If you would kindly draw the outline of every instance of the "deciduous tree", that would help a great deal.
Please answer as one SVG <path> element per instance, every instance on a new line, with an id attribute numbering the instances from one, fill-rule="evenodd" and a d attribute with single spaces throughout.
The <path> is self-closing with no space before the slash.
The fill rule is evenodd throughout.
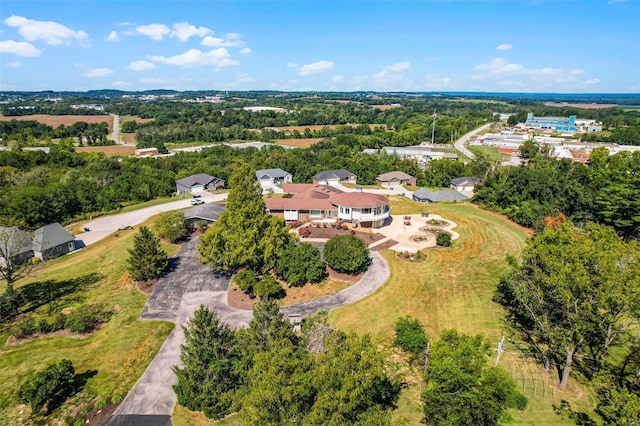
<path id="1" fill-rule="evenodd" d="M 160 214 L 153 224 L 153 230 L 159 237 L 164 238 L 172 242 L 175 242 L 184 238 L 189 234 L 189 223 L 183 212 L 178 211 L 171 211 Z"/>
<path id="2" fill-rule="evenodd" d="M 353 274 L 365 271 L 368 265 L 368 249 L 366 244 L 360 239 L 353 235 L 340 235 L 330 238 L 327 242 L 324 249 L 324 257 L 331 268 L 338 272 Z"/>

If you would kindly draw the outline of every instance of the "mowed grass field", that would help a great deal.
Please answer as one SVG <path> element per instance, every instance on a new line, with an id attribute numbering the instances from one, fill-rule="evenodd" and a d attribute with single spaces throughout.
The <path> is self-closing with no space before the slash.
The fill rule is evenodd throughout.
<path id="1" fill-rule="evenodd" d="M 489 161 L 502 161 L 504 156 L 499 152 L 499 148 L 475 145 L 466 146 L 468 150 L 477 155 L 482 154 L 486 155 Z"/>
<path id="2" fill-rule="evenodd" d="M 280 145 L 300 147 L 303 148 L 307 148 L 323 140 L 325 138 L 299 138 L 297 139 L 277 139 L 275 142 Z"/>
<path id="3" fill-rule="evenodd" d="M 504 332 L 502 308 L 491 300 L 500 276 L 508 268 L 504 257 L 508 254 L 519 257 L 525 245 L 528 231 L 500 216 L 480 209 L 468 203 L 428 205 L 397 197 L 391 197 L 392 214 L 396 215 L 421 213 L 425 209 L 457 223 L 456 231 L 461 235 L 451 248 L 426 250 L 429 257 L 427 261 L 415 264 L 399 259 L 391 249 L 382 252 L 390 267 L 390 280 L 374 294 L 356 303 L 329 312 L 330 325 L 342 331 L 360 333 L 367 332 L 384 347 L 389 347 L 393 341 L 395 320 L 408 314 L 421 321 L 429 338 L 436 340 L 442 330 L 453 328 L 468 334 L 481 333 L 496 345 Z M 510 424 L 525 425 L 574 424 L 553 413 L 552 403 L 558 403 L 561 397 L 571 401 L 583 410 L 592 409 L 590 397 L 578 391 L 565 394 L 554 393 L 549 386 L 556 381 L 553 373 L 546 381 L 546 393 L 542 395 L 542 383 L 536 383 L 536 397 L 532 396 L 533 385 L 528 382 L 526 395 L 529 399 L 529 407 L 523 412 L 512 411 L 513 420 Z M 407 377 L 408 386 L 403 392 L 394 415 L 394 425 L 418 425 L 422 416 L 420 402 L 420 374 L 415 372 Z M 514 359 L 503 361 L 500 365 L 507 370 L 514 368 L 512 376 L 519 377 L 521 371 L 536 370 L 537 365 L 521 360 L 518 368 L 515 364 L 517 356 L 509 355 Z M 517 381 L 521 391 L 523 382 Z"/>
<path id="4" fill-rule="evenodd" d="M 75 147 L 75 150 L 79 152 L 101 152 L 108 156 L 125 156 L 134 155 L 136 149 L 134 146 L 114 145 L 110 145 L 106 146 L 93 146 Z"/>
<path id="5" fill-rule="evenodd" d="M 63 124 L 68 127 L 69 126 L 76 122 L 83 121 L 87 123 L 94 123 L 107 122 L 109 130 L 111 133 L 113 124 L 113 117 L 109 115 L 57 115 L 35 114 L 34 115 L 14 116 L 8 116 L 0 115 L 0 121 L 10 121 L 14 119 L 17 120 L 26 121 L 33 120 L 50 126 L 56 128 Z"/>
<path id="6" fill-rule="evenodd" d="M 109 401 L 122 399 L 145 370 L 174 326 L 171 322 L 141 321 L 138 317 L 148 297 L 137 290 L 125 272 L 126 249 L 132 246 L 132 239 L 135 229 L 116 233 L 85 249 L 49 262 L 34 277 L 18 282 L 17 287 L 44 280 L 85 282 L 72 293 L 58 300 L 53 310 L 57 312 L 64 308 L 75 308 L 87 304 L 100 304 L 113 313 L 110 319 L 100 330 L 85 338 L 78 338 L 59 336 L 44 337 L 11 346 L 5 344 L 10 333 L 6 327 L 0 330 L 0 393 L 0 425 L 37 424 L 58 424 L 57 421 L 88 409 L 99 399 Z M 93 371 L 95 375 L 89 378 L 83 391 L 45 419 L 29 417 L 31 409 L 20 404 L 16 397 L 19 386 L 35 372 L 54 362 L 58 362 L 64 358 L 72 360 L 77 374 Z M 32 316 L 37 319 L 48 317 L 49 304 L 36 309 Z M 174 255 L 178 248 L 174 245 L 164 245 L 169 255 Z M 0 291 L 4 291 L 4 285 L 0 285 Z"/>

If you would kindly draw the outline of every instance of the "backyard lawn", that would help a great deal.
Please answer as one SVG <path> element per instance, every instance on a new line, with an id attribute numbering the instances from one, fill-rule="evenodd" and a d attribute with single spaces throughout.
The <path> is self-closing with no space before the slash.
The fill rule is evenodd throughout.
<path id="1" fill-rule="evenodd" d="M 435 339 L 443 329 L 454 328 L 465 333 L 473 334 L 482 333 L 493 343 L 497 344 L 505 330 L 502 322 L 503 311 L 492 299 L 499 277 L 506 269 L 505 255 L 520 256 L 527 236 L 526 230 L 495 214 L 484 211 L 468 203 L 426 205 L 399 197 L 392 197 L 392 211 L 397 215 L 421 213 L 425 209 L 457 223 L 456 231 L 461 235 L 451 248 L 425 250 L 429 257 L 426 262 L 412 263 L 399 259 L 391 249 L 382 252 L 390 267 L 390 279 L 381 289 L 367 298 L 329 313 L 330 324 L 341 330 L 360 333 L 366 329 L 382 346 L 387 346 L 393 341 L 395 321 L 401 316 L 410 315 L 422 322 L 429 337 Z M 529 408 L 523 413 L 513 411 L 513 424 L 530 425 L 573 424 L 555 415 L 551 405 L 563 398 L 571 401 L 585 411 L 593 407 L 588 395 L 561 394 L 553 390 L 554 376 L 541 375 L 537 365 L 521 358 L 515 347 L 509 346 L 500 365 L 510 372 L 530 400 Z M 418 424 L 421 417 L 419 401 L 419 375 L 415 373 L 401 397 L 393 419 L 395 424 Z"/>

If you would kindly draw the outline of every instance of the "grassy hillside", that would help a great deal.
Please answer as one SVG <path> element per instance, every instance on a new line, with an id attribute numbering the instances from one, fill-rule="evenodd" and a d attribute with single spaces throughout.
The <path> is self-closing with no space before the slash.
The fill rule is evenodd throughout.
<path id="1" fill-rule="evenodd" d="M 405 198 L 392 198 L 392 214 L 404 214 L 421 213 L 424 209 L 458 223 L 456 230 L 460 235 L 451 248 L 428 250 L 429 259 L 422 263 L 410 263 L 398 258 L 389 250 L 382 252 L 391 269 L 391 278 L 382 288 L 372 295 L 358 302 L 330 312 L 329 317 L 331 325 L 348 332 L 368 332 L 383 345 L 390 345 L 394 335 L 394 323 L 401 316 L 410 315 L 420 320 L 430 338 L 436 338 L 443 329 L 453 328 L 469 334 L 481 333 L 497 344 L 503 333 L 502 308 L 491 300 L 499 278 L 506 268 L 505 256 L 509 254 L 519 257 L 528 235 L 525 230 L 500 216 L 479 209 L 469 203 L 429 205 L 416 203 Z M 555 415 L 551 405 L 562 398 L 568 399 L 584 410 L 593 406 L 587 394 L 577 398 L 578 392 L 561 393 L 553 388 L 556 376 L 543 374 L 535 363 L 522 358 L 515 346 L 509 344 L 500 365 L 509 372 L 530 400 L 529 408 L 523 413 L 513 412 L 513 424 L 526 425 L 573 424 Z M 394 417 L 396 424 L 419 424 L 421 414 L 419 400 L 420 380 L 418 372 L 408 375 L 409 387 L 404 390 Z"/>
<path id="2" fill-rule="evenodd" d="M 58 336 L 39 338 L 9 346 L 4 344 L 11 333 L 8 326 L 0 330 L 0 384 L 0 424 L 12 425 L 53 423 L 68 416 L 75 417 L 75 413 L 87 412 L 97 400 L 117 401 L 123 398 L 146 368 L 172 329 L 173 323 L 137 320 L 148 295 L 141 294 L 126 276 L 124 262 L 127 255 L 126 249 L 132 245 L 133 230 L 117 233 L 90 247 L 47 263 L 33 278 L 19 282 L 17 286 L 40 285 L 46 280 L 59 284 L 65 283 L 72 291 L 58 300 L 40 307 L 31 315 L 35 318 L 45 318 L 66 308 L 74 308 L 86 304 L 100 304 L 114 313 L 110 319 L 99 331 L 85 338 Z M 64 358 L 70 359 L 73 363 L 77 373 L 89 372 L 89 378 L 83 391 L 47 418 L 29 418 L 30 409 L 17 401 L 16 394 L 19 387 L 34 372 L 53 362 L 58 362 Z M 176 253 L 177 247 L 172 245 L 164 247 L 170 254 Z M 0 291 L 4 291 L 4 286 L 0 286 Z"/>

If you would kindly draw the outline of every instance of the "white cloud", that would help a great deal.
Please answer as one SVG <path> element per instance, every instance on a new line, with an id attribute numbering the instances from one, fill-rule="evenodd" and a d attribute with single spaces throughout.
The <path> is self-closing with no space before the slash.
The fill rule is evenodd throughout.
<path id="1" fill-rule="evenodd" d="M 584 73 L 584 70 L 580 69 L 573 69 L 569 71 L 570 76 L 571 75 L 579 75 Z"/>
<path id="2" fill-rule="evenodd" d="M 248 47 L 244 47 L 246 48 L 241 49 L 239 53 L 244 54 L 249 54 L 253 51 Z"/>
<path id="3" fill-rule="evenodd" d="M 150 62 L 142 60 L 137 60 L 139 61 L 133 61 L 129 64 L 127 68 L 128 70 L 137 71 L 144 71 L 154 69 L 156 68 L 156 65 Z"/>
<path id="4" fill-rule="evenodd" d="M 220 37 L 206 36 L 200 44 L 207 47 L 235 47 L 243 45 L 244 43 L 241 39 L 232 39 Z"/>
<path id="5" fill-rule="evenodd" d="M 120 41 L 120 39 L 117 31 L 111 31 L 107 37 L 107 41 L 116 42 Z"/>
<path id="6" fill-rule="evenodd" d="M 16 61 L 7 63 L 7 64 L 8 67 L 17 68 L 22 66 L 23 64 L 19 61 Z"/>
<path id="7" fill-rule="evenodd" d="M 512 44 L 508 43 L 504 44 L 502 44 L 496 47 L 497 50 L 504 51 L 512 49 Z"/>
<path id="8" fill-rule="evenodd" d="M 158 56 L 150 56 L 148 57 L 151 61 L 178 66 L 185 68 L 189 68 L 212 65 L 218 70 L 224 67 L 239 64 L 239 62 L 231 59 L 228 51 L 224 48 L 219 48 L 205 52 L 195 49 L 191 49 L 184 53 L 170 57 Z"/>
<path id="9" fill-rule="evenodd" d="M 445 90 L 450 88 L 451 80 L 449 77 L 441 77 L 437 74 L 428 74 L 426 77 L 427 82 L 425 85 L 425 89 L 430 90 Z"/>
<path id="10" fill-rule="evenodd" d="M 246 89 L 250 87 L 246 83 L 251 83 L 256 81 L 256 79 L 247 73 L 241 73 L 236 76 L 235 81 L 227 82 L 217 82 L 213 85 L 223 90 L 233 90 Z"/>
<path id="11" fill-rule="evenodd" d="M 112 82 L 112 87 L 119 88 L 128 88 L 132 87 L 132 84 L 125 81 L 116 81 Z"/>
<path id="12" fill-rule="evenodd" d="M 477 65 L 474 68 L 474 70 L 479 71 L 486 71 L 492 74 L 503 74 L 516 73 L 520 72 L 524 69 L 523 65 L 510 63 L 503 58 L 494 58 L 491 62 L 483 64 Z"/>
<path id="13" fill-rule="evenodd" d="M 95 78 L 106 77 L 112 74 L 113 74 L 113 70 L 106 68 L 98 68 L 90 70 L 83 74 L 83 77 L 91 78 Z"/>
<path id="14" fill-rule="evenodd" d="M 596 78 L 591 78 L 584 81 L 583 80 L 583 84 L 588 85 L 592 85 L 596 84 L 600 82 L 600 80 Z"/>
<path id="15" fill-rule="evenodd" d="M 300 75 L 308 75 L 327 71 L 333 69 L 335 66 L 334 62 L 330 61 L 323 60 L 319 61 L 313 63 L 304 65 L 297 70 Z"/>
<path id="16" fill-rule="evenodd" d="M 88 35 L 85 31 L 81 30 L 76 31 L 64 25 L 51 21 L 38 21 L 25 18 L 25 17 L 13 15 L 3 21 L 9 26 L 18 28 L 18 32 L 28 41 L 43 40 L 46 44 L 53 45 L 58 45 L 68 43 L 74 39 L 81 42 L 88 40 Z"/>
<path id="17" fill-rule="evenodd" d="M 405 70 L 410 68 L 410 62 L 408 61 L 403 61 L 405 62 L 394 63 L 396 64 L 389 65 L 383 68 L 383 71 L 392 72 L 397 72 Z"/>
<path id="18" fill-rule="evenodd" d="M 154 23 L 154 24 L 145 25 L 137 26 L 136 29 L 137 33 L 148 36 L 153 40 L 158 41 L 162 41 L 164 37 L 170 33 L 170 29 L 166 25 Z"/>
<path id="19" fill-rule="evenodd" d="M 299 66 L 295 63 L 289 62 L 288 64 L 287 62 L 287 67 L 293 68 L 297 68 Z"/>
<path id="20" fill-rule="evenodd" d="M 213 31 L 205 27 L 196 27 L 192 25 L 187 22 L 181 22 L 173 24 L 173 30 L 170 35 L 177 38 L 182 42 L 186 42 L 190 37 L 195 36 L 203 37 Z"/>
<path id="21" fill-rule="evenodd" d="M 170 81 L 162 78 L 152 77 L 146 77 L 144 78 L 140 78 L 137 82 L 144 84 L 164 84 L 169 82 Z"/>
<path id="22" fill-rule="evenodd" d="M 7 54 L 15 54 L 19 56 L 28 57 L 35 57 L 40 55 L 41 51 L 31 44 L 27 42 L 17 42 L 13 40 L 5 40 L 0 42 L 0 53 Z"/>
<path id="23" fill-rule="evenodd" d="M 410 89 L 412 85 L 412 81 L 404 76 L 401 72 L 410 68 L 411 64 L 407 61 L 386 65 L 381 71 L 373 75 L 373 81 L 374 89 L 386 91 L 391 90 L 406 90 Z"/>
<path id="24" fill-rule="evenodd" d="M 344 76 L 342 75 L 337 75 L 332 78 L 332 82 L 338 83 L 344 81 Z"/>

